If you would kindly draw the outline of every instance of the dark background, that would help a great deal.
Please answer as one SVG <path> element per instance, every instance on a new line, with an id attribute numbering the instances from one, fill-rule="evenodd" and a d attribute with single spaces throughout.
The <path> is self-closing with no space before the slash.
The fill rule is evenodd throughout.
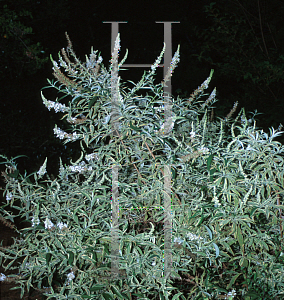
<path id="1" fill-rule="evenodd" d="M 163 48 L 163 24 L 156 24 L 155 21 L 177 21 L 181 23 L 172 25 L 172 41 L 173 55 L 180 43 L 180 62 L 172 78 L 172 91 L 174 95 L 188 96 L 209 76 L 211 68 L 215 70 L 211 83 L 207 92 L 211 92 L 216 85 L 218 101 L 215 105 L 215 116 L 225 117 L 237 100 L 239 105 L 234 118 L 243 106 L 247 113 L 257 111 L 263 113 L 257 116 L 257 126 L 267 132 L 272 125 L 276 130 L 283 120 L 284 46 L 283 16 L 284 0 L 256 0 L 186 1 L 100 1 L 48 0 L 44 1 L 28 0 L 0 0 L 0 153 L 10 158 L 19 155 L 28 155 L 16 160 L 21 173 L 38 171 L 47 156 L 48 158 L 47 170 L 49 174 L 58 174 L 59 155 L 68 164 L 71 157 L 75 160 L 80 154 L 79 143 L 69 143 L 65 146 L 54 136 L 53 129 L 55 123 L 67 132 L 66 128 L 60 120 L 62 113 L 55 114 L 53 110 L 49 112 L 42 102 L 39 91 L 47 85 L 47 78 L 52 79 L 52 65 L 49 58 L 50 53 L 56 61 L 60 49 L 67 46 L 65 31 L 68 32 L 77 56 L 84 62 L 85 54 L 89 55 L 92 47 L 102 53 L 103 64 L 108 67 L 111 53 L 111 24 L 104 24 L 103 21 L 129 21 L 119 25 L 121 41 L 120 59 L 122 59 L 127 47 L 129 52 L 126 63 L 153 63 Z M 131 68 L 120 73 L 123 81 L 130 79 L 137 83 L 146 68 Z M 43 90 L 45 98 L 54 101 L 58 95 L 52 88 Z M 158 70 L 157 82 L 162 79 L 162 69 Z M 283 137 L 276 139 L 283 143 Z"/>

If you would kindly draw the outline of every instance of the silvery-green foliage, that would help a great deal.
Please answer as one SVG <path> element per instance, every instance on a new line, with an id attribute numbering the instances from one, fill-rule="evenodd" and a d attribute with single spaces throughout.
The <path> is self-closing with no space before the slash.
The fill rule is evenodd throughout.
<path id="1" fill-rule="evenodd" d="M 126 90 L 118 77 L 117 87 L 117 102 L 113 103 L 111 97 L 112 82 L 111 73 L 116 66 L 119 71 L 127 56 L 118 65 L 118 56 L 114 53 L 109 69 L 105 68 L 100 57 L 92 50 L 85 63 L 78 60 L 68 37 L 68 49 L 63 49 L 58 62 L 52 60 L 56 82 L 49 81 L 50 85 L 71 98 L 67 105 L 46 99 L 42 92 L 43 103 L 49 110 L 64 113 L 63 117 L 72 125 L 73 133 L 67 133 L 57 124 L 53 132 L 65 144 L 79 139 L 82 148 L 81 157 L 68 165 L 63 165 L 60 157 L 59 176 L 52 181 L 46 171 L 47 159 L 37 173 L 21 176 L 15 163 L 4 156 L 7 168 L 4 174 L 6 182 L 5 196 L 8 206 L 16 208 L 19 213 L 15 216 L 3 206 L 1 207 L 2 221 L 13 223 L 16 216 L 22 216 L 31 225 L 20 232 L 20 238 L 9 248 L 0 247 L 0 262 L 8 269 L 16 268 L 11 265 L 18 258 L 19 274 L 14 278 L 20 286 L 22 296 L 25 288 L 32 287 L 44 291 L 49 299 L 114 299 L 132 299 L 130 293 L 140 295 L 140 299 L 153 299 L 162 295 L 167 299 L 199 299 L 203 297 L 213 298 L 220 294 L 244 296 L 249 290 L 234 284 L 238 278 L 244 280 L 252 274 L 257 274 L 255 281 L 256 288 L 267 284 L 267 292 L 272 297 L 278 297 L 283 289 L 283 262 L 276 258 L 275 252 L 279 252 L 280 222 L 278 211 L 283 208 L 278 201 L 283 192 L 283 146 L 272 139 L 281 133 L 272 129 L 269 135 L 249 124 L 243 108 L 233 122 L 229 119 L 237 104 L 226 118 L 213 122 L 208 115 L 216 95 L 216 89 L 206 95 L 203 91 L 208 88 L 213 73 L 186 99 L 171 97 L 172 105 L 171 125 L 166 133 L 164 126 L 163 83 L 155 84 L 153 76 L 164 52 L 164 48 L 152 67 L 133 88 Z M 160 223 L 164 220 L 163 201 L 164 178 L 163 171 L 166 164 L 171 165 L 172 177 L 172 245 L 173 265 L 171 277 L 165 284 L 163 277 L 163 232 Z M 119 165 L 119 205 L 121 209 L 119 219 L 120 259 L 121 280 L 113 282 L 110 268 L 112 173 L 113 165 Z M 180 279 L 191 281 L 192 287 L 184 292 L 176 282 Z M 118 137 L 113 135 L 112 118 L 116 118 L 119 125 Z M 174 68 L 179 59 L 179 48 L 172 59 Z M 134 228 L 133 223 L 144 222 L 148 228 Z M 139 95 L 139 89 L 147 89 L 147 96 Z M 118 36 L 115 46 L 117 55 L 120 46 Z M 104 141 L 108 135 L 111 139 L 107 145 Z M 112 105 L 116 105 L 115 116 L 113 112 Z M 225 274 L 220 281 L 220 272 Z"/>

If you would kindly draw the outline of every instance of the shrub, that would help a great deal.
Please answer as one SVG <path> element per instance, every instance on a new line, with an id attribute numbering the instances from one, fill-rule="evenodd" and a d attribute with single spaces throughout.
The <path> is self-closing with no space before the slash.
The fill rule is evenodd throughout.
<path id="1" fill-rule="evenodd" d="M 49 109 L 65 113 L 64 117 L 73 126 L 73 133 L 68 133 L 56 126 L 53 131 L 65 144 L 79 140 L 82 150 L 80 159 L 63 166 L 61 157 L 59 175 L 52 180 L 46 172 L 47 158 L 37 173 L 21 175 L 14 161 L 2 156 L 6 164 L 6 171 L 2 173 L 6 182 L 5 194 L 7 203 L 1 206 L 1 219 L 3 223 L 14 228 L 20 235 L 11 247 L 0 247 L 0 261 L 6 269 L 18 269 L 20 273 L 9 276 L 1 275 L 1 281 L 14 280 L 18 285 L 22 297 L 26 288 L 40 289 L 48 299 L 233 299 L 279 299 L 283 293 L 282 211 L 283 177 L 283 145 L 272 140 L 281 132 L 272 128 L 269 135 L 249 124 L 243 108 L 234 120 L 230 118 L 237 108 L 237 102 L 226 118 L 210 119 L 208 113 L 216 99 L 216 87 L 210 94 L 203 94 L 208 87 L 213 73 L 186 99 L 172 99 L 172 110 L 171 123 L 163 123 L 163 86 L 179 60 L 179 47 L 173 58 L 171 68 L 162 83 L 154 85 L 153 76 L 165 50 L 165 46 L 149 72 L 145 72 L 140 82 L 126 93 L 117 74 L 126 57 L 118 65 L 119 37 L 117 37 L 109 71 L 103 66 L 101 57 L 92 49 L 90 57 L 83 63 L 77 58 L 67 34 L 68 47 L 59 54 L 59 63 L 52 59 L 55 81 L 49 81 L 49 85 L 72 99 L 65 104 L 47 100 L 42 93 L 43 104 Z M 163 196 L 165 175 L 162 168 L 165 164 L 171 166 L 172 218 L 172 267 L 170 277 L 165 278 L 163 263 L 164 238 L 163 230 L 164 210 Z M 111 242 L 112 210 L 113 182 L 119 182 L 119 205 L 121 209 L 119 221 L 119 279 L 111 275 Z M 20 217 L 31 224 L 20 231 L 13 225 L 15 217 Z M 136 95 L 140 89 L 147 89 L 151 95 Z M 8 207 L 16 209 L 18 214 L 9 213 Z M 119 167 L 118 178 L 110 178 Z M 201 96 L 210 96 L 204 101 Z M 65 68 L 65 75 L 59 68 Z M 12 266 L 17 261 L 18 267 Z"/>

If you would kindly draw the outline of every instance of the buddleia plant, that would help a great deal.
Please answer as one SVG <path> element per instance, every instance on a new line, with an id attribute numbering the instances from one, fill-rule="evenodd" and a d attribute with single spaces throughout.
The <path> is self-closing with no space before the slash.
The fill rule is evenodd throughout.
<path id="1" fill-rule="evenodd" d="M 281 258 L 281 199 L 283 191 L 283 146 L 272 140 L 282 132 L 271 129 L 271 136 L 249 125 L 244 108 L 240 111 L 235 119 L 230 119 L 237 108 L 237 102 L 226 117 L 215 121 L 211 119 L 212 106 L 216 101 L 216 88 L 209 94 L 205 94 L 213 74 L 213 69 L 208 78 L 187 98 L 168 96 L 166 104 L 163 89 L 179 60 L 179 47 L 174 55 L 167 74 L 161 83 L 154 83 L 154 76 L 165 50 L 165 46 L 149 71 L 145 71 L 140 81 L 131 88 L 125 89 L 118 74 L 128 54 L 118 63 L 120 40 L 118 35 L 108 70 L 104 67 L 101 56 L 92 50 L 84 63 L 77 58 L 67 33 L 68 47 L 62 49 L 57 62 L 52 57 L 54 81 L 49 80 L 49 86 L 69 98 L 67 103 L 61 103 L 64 96 L 51 102 L 41 92 L 43 103 L 47 109 L 63 114 L 62 118 L 70 124 L 73 132 L 66 132 L 62 126 L 56 125 L 53 132 L 64 144 L 79 141 L 82 155 L 67 166 L 60 161 L 59 175 L 52 180 L 46 172 L 47 158 L 38 172 L 22 176 L 19 172 L 14 161 L 4 157 L 7 168 L 3 174 L 6 184 L 5 195 L 7 203 L 1 207 L 1 221 L 12 226 L 16 217 L 20 217 L 31 225 L 21 230 L 15 229 L 20 235 L 11 247 L 0 247 L 0 262 L 5 268 L 15 270 L 15 275 L 0 277 L 4 282 L 14 280 L 21 290 L 21 298 L 26 288 L 39 290 L 49 299 L 203 299 L 252 295 L 256 289 L 263 299 L 278 298 L 283 284 L 283 262 Z M 169 166 L 171 181 L 171 249 L 172 265 L 170 277 L 165 278 L 164 255 L 165 166 Z M 119 248 L 119 277 L 112 277 L 112 229 L 115 213 L 112 209 L 112 198 L 119 190 L 118 244 Z M 15 208 L 18 214 L 8 212 L 7 206 Z M 146 90 L 146 95 L 138 94 L 141 89 Z M 166 105 L 170 106 L 170 116 L 166 109 Z"/>

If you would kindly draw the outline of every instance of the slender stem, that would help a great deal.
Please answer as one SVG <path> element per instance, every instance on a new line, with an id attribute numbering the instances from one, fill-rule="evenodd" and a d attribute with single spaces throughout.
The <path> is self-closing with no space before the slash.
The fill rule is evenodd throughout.
<path id="1" fill-rule="evenodd" d="M 279 228 L 280 226 L 280 234 L 281 238 L 280 247 L 280 252 L 281 250 L 281 243 L 283 240 L 283 233 L 282 220 L 283 222 L 282 217 L 282 209 L 279 209 L 279 213 L 280 223 Z M 277 198 L 277 205 L 280 205 L 280 196 L 278 193 Z"/>

